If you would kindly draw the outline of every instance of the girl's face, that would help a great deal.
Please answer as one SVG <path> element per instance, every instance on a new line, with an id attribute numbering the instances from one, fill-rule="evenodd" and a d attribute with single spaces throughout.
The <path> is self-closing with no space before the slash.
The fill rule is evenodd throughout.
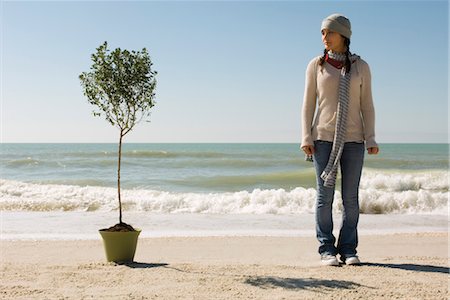
<path id="1" fill-rule="evenodd" d="M 346 50 L 345 43 L 344 45 L 345 38 L 338 33 L 336 32 L 331 31 L 327 29 L 324 29 L 321 31 L 322 35 L 322 41 L 326 49 L 326 50 L 330 50 L 334 52 L 345 52 Z"/>

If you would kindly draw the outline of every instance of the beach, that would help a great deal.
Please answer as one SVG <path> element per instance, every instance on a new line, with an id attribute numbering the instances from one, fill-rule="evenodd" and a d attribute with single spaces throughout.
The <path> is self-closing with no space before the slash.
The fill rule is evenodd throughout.
<path id="1" fill-rule="evenodd" d="M 249 236 L 144 238 L 139 241 L 134 263 L 123 265 L 106 262 L 101 240 L 73 240 L 1 241 L 1 295 L 3 299 L 318 299 L 445 299 L 449 298 L 448 285 L 448 233 L 405 233 L 381 235 L 361 235 L 359 251 L 363 264 L 359 266 L 324 267 L 320 265 L 314 237 L 261 237 Z"/>
<path id="2" fill-rule="evenodd" d="M 0 298 L 5 299 L 378 299 L 448 299 L 448 204 L 449 192 L 448 169 L 448 144 L 382 144 L 383 153 L 366 158 L 360 188 L 359 245 L 357 249 L 362 266 L 321 267 L 315 235 L 315 213 L 316 191 L 313 165 L 305 161 L 296 144 L 126 144 L 123 153 L 122 194 L 124 221 L 142 230 L 139 240 L 134 263 L 123 265 L 107 262 L 98 230 L 116 224 L 118 217 L 116 178 L 117 156 L 115 144 L 3 144 L 0 159 Z M 342 215 L 342 202 L 339 177 L 333 206 L 334 236 L 338 236 Z"/>

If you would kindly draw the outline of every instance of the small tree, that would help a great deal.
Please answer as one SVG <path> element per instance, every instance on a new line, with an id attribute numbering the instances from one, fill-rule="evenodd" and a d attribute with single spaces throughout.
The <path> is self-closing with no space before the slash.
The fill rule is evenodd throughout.
<path id="1" fill-rule="evenodd" d="M 140 51 L 134 51 L 122 50 L 118 48 L 111 52 L 107 48 L 107 41 L 97 48 L 97 52 L 91 55 L 93 63 L 90 72 L 84 72 L 79 76 L 84 94 L 88 99 L 89 103 L 96 106 L 98 109 L 93 111 L 94 116 L 104 116 L 107 121 L 112 125 L 117 127 L 120 132 L 119 138 L 117 182 L 119 209 L 119 225 L 127 225 L 122 220 L 122 206 L 120 184 L 120 178 L 122 146 L 122 138 L 133 129 L 135 125 L 143 119 L 148 120 L 150 116 L 150 110 L 154 105 L 154 92 L 156 85 L 156 81 L 155 76 L 158 72 L 151 70 L 152 62 L 145 47 Z"/>

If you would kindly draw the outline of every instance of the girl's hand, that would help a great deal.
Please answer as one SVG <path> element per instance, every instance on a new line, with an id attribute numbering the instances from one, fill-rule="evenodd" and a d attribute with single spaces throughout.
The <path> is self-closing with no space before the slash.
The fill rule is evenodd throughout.
<path id="1" fill-rule="evenodd" d="M 313 145 L 305 145 L 307 146 L 303 146 L 302 149 L 305 153 L 305 154 L 309 155 L 313 155 L 315 151 L 315 150 Z"/>
<path id="2" fill-rule="evenodd" d="M 377 147 L 369 147 L 371 148 L 367 148 L 368 154 L 370 155 L 374 155 L 378 154 L 379 150 L 379 148 Z"/>

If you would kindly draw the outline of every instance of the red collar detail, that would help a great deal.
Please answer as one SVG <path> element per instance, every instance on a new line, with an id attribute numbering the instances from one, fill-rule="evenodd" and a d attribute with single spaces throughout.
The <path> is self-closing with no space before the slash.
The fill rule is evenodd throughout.
<path id="1" fill-rule="evenodd" d="M 325 62 L 326 61 L 336 68 L 341 69 L 345 64 L 345 62 L 340 61 L 333 59 L 328 56 L 328 54 L 326 54 L 325 58 Z"/>

